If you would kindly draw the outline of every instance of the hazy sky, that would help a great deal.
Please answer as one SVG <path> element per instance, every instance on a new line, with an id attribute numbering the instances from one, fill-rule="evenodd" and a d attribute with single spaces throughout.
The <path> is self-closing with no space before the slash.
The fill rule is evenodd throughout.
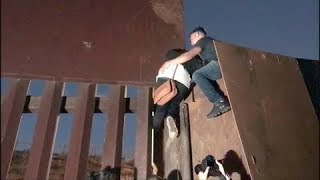
<path id="1" fill-rule="evenodd" d="M 186 35 L 190 30 L 196 26 L 203 26 L 213 38 L 226 42 L 247 47 L 255 48 L 266 51 L 289 56 L 310 59 L 319 59 L 319 0 L 229 0 L 183 0 L 185 12 L 184 17 Z"/>

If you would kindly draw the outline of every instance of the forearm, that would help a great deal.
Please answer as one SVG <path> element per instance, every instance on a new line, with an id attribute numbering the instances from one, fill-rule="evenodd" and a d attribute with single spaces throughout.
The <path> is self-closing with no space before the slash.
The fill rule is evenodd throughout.
<path id="1" fill-rule="evenodd" d="M 186 62 L 191 60 L 194 56 L 190 53 L 186 52 L 187 53 L 184 53 L 178 57 L 169 61 L 168 62 L 173 65 L 180 64 L 182 64 Z"/>
<path id="2" fill-rule="evenodd" d="M 182 64 L 190 60 L 196 56 L 196 55 L 200 53 L 201 49 L 202 48 L 196 47 L 193 48 L 187 52 L 186 52 L 175 58 L 171 60 L 164 63 L 159 70 L 159 72 L 163 71 L 163 69 L 164 69 L 171 65 Z"/>

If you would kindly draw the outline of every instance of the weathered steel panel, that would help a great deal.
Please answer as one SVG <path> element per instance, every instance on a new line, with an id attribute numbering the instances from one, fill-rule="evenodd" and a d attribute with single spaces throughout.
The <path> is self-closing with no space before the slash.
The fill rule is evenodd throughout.
<path id="1" fill-rule="evenodd" d="M 164 120 L 163 141 L 163 147 L 162 147 L 164 163 L 163 164 L 164 174 L 167 179 L 191 179 L 192 173 L 193 175 L 192 169 L 193 171 L 191 160 L 192 155 L 191 152 L 190 129 L 188 105 L 183 102 L 182 101 L 180 111 L 180 120 L 177 121 L 177 126 L 179 130 L 179 134 L 177 138 L 173 139 L 170 138 L 168 128 Z M 162 165 L 157 168 L 162 169 Z M 156 158 L 159 154 L 155 154 Z"/>
<path id="2" fill-rule="evenodd" d="M 180 157 L 179 164 L 180 168 L 181 176 L 184 179 L 190 179 L 193 173 L 192 161 L 191 156 L 192 158 L 191 149 L 190 129 L 189 109 L 188 104 L 184 103 L 180 106 L 182 106 L 180 110 L 180 146 L 179 151 L 180 149 Z"/>
<path id="3" fill-rule="evenodd" d="M 109 166 L 119 168 L 121 167 L 122 148 L 123 140 L 124 117 L 125 115 L 125 87 L 118 85 L 110 85 L 110 96 L 111 100 L 110 103 L 110 108 L 108 111 L 108 117 L 105 136 L 104 143 L 104 151 L 103 155 L 102 168 Z"/>
<path id="4" fill-rule="evenodd" d="M 24 179 L 28 180 L 43 179 L 48 179 L 50 167 L 54 141 L 55 136 L 57 127 L 58 116 L 60 112 L 62 89 L 64 84 L 60 82 L 50 81 L 52 82 L 46 82 L 45 90 L 41 100 L 41 105 L 36 127 L 33 139 L 32 145 Z"/>
<path id="5" fill-rule="evenodd" d="M 198 179 L 193 168 L 202 161 L 207 155 L 212 154 L 217 160 L 224 159 L 224 167 L 226 172 L 232 175 L 232 179 L 250 180 L 250 173 L 247 161 L 247 158 L 244 152 L 236 122 L 232 110 L 218 117 L 209 120 L 206 115 L 211 110 L 213 106 L 197 86 L 194 89 L 194 101 L 191 95 L 187 100 L 189 107 L 189 114 L 191 134 L 191 145 L 193 173 L 193 178 L 196 180 Z M 224 80 L 222 79 L 217 81 L 220 88 L 225 95 L 229 95 L 225 87 Z"/>
<path id="6" fill-rule="evenodd" d="M 136 168 L 136 175 L 137 179 L 147 179 L 147 175 L 151 174 L 151 114 L 153 102 L 152 99 L 152 92 L 151 88 L 147 87 L 139 87 L 138 90 L 138 99 L 137 108 L 136 121 L 137 123 L 136 138 L 135 155 L 134 164 Z"/>
<path id="7" fill-rule="evenodd" d="M 11 161 L 15 145 L 17 135 L 21 119 L 24 104 L 26 95 L 29 85 L 29 80 L 18 79 L 14 79 L 9 82 L 9 84 L 6 96 L 4 97 L 3 104 L 1 104 L 1 179 L 6 179 Z"/>
<path id="8" fill-rule="evenodd" d="M 233 110 L 233 115 L 235 119 L 245 154 L 247 158 L 252 178 L 261 180 L 268 179 L 319 179 L 319 162 L 315 159 L 319 159 L 319 125 L 299 69 L 295 60 L 289 58 L 242 48 L 221 43 L 217 43 L 217 50 L 226 86 Z M 303 170 L 300 169 L 303 163 Z"/>
<path id="9" fill-rule="evenodd" d="M 71 135 L 71 141 L 69 146 L 65 171 L 64 179 L 68 180 L 72 179 L 83 180 L 85 179 L 87 163 L 89 152 L 90 139 L 91 135 L 91 130 L 95 103 L 94 99 L 96 86 L 95 84 L 81 84 L 80 87 L 80 91 L 79 96 L 81 97 L 77 103 L 77 107 L 74 116 Z"/>
<path id="10" fill-rule="evenodd" d="M 25 102 L 24 109 L 23 113 L 38 113 L 40 108 L 41 98 L 40 96 L 26 96 L 26 99 L 30 99 L 29 100 Z M 109 97 L 95 97 L 95 109 L 94 113 L 99 113 L 108 112 L 111 107 L 111 98 Z M 62 102 L 61 106 L 60 113 L 70 113 L 74 112 L 76 107 L 75 107 L 77 100 L 78 102 L 79 97 L 69 97 L 63 96 L 62 98 Z M 128 113 L 135 113 L 137 109 L 137 98 L 135 97 L 133 98 L 125 98 L 125 112 Z M 1 101 L 3 101 L 4 97 L 2 95 L 1 97 Z"/>
<path id="11" fill-rule="evenodd" d="M 162 63 L 165 51 L 169 48 L 183 47 L 182 0 L 170 0 L 166 1 L 154 0 L 139 0 L 129 3 L 125 0 L 109 1 L 90 0 L 68 1 L 59 0 L 43 1 L 35 1 L 1 0 L 1 75 L 19 77 L 23 77 L 65 81 L 70 80 L 96 82 L 138 82 L 142 84 L 152 83 L 159 67 Z"/>

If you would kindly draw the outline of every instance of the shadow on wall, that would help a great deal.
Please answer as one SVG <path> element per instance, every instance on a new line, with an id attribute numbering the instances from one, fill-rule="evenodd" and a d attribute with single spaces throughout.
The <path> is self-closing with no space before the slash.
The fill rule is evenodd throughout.
<path id="1" fill-rule="evenodd" d="M 242 161 L 239 157 L 237 153 L 233 150 L 229 150 L 225 155 L 225 157 L 223 160 L 223 165 L 226 173 L 230 175 L 235 172 L 239 174 L 241 178 L 241 180 L 251 180 L 251 178 L 249 174 L 247 172 Z"/>
<path id="2" fill-rule="evenodd" d="M 320 117 L 320 60 L 311 60 L 301 59 L 297 59 L 299 66 L 300 70 L 302 74 L 312 102 L 314 108 L 318 118 L 319 121 Z"/>
<path id="3" fill-rule="evenodd" d="M 179 170 L 175 169 L 176 170 L 171 171 L 168 176 L 166 180 L 182 180 L 182 176 Z"/>
<path id="4" fill-rule="evenodd" d="M 200 164 L 197 164 L 194 168 L 195 173 L 199 175 L 199 171 L 204 172 L 207 167 L 210 167 L 208 174 L 208 177 L 217 177 L 220 179 L 225 179 L 225 176 L 223 175 L 223 171 L 220 170 L 219 166 L 216 162 L 215 164 L 216 159 L 219 163 L 223 164 L 222 165 L 225 173 L 229 175 L 230 177 L 234 173 L 240 174 L 239 175 L 241 180 L 251 180 L 251 178 L 249 174 L 248 174 L 242 161 L 234 150 L 229 150 L 225 155 L 223 159 L 217 160 L 214 156 L 210 154 L 206 155 L 204 159 L 202 160 Z"/>

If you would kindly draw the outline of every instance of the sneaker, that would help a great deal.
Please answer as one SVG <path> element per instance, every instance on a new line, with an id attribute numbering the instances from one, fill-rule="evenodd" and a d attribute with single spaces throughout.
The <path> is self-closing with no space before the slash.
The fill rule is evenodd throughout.
<path id="1" fill-rule="evenodd" d="M 229 111 L 231 108 L 229 102 L 228 102 L 224 100 L 220 100 L 216 102 L 215 101 L 213 109 L 211 110 L 207 116 L 209 118 L 213 118 L 218 116 L 224 113 Z"/>
<path id="2" fill-rule="evenodd" d="M 169 115 L 166 119 L 166 123 L 168 127 L 169 135 L 170 138 L 172 139 L 177 137 L 178 135 L 178 130 L 174 119 L 170 116 Z"/>

